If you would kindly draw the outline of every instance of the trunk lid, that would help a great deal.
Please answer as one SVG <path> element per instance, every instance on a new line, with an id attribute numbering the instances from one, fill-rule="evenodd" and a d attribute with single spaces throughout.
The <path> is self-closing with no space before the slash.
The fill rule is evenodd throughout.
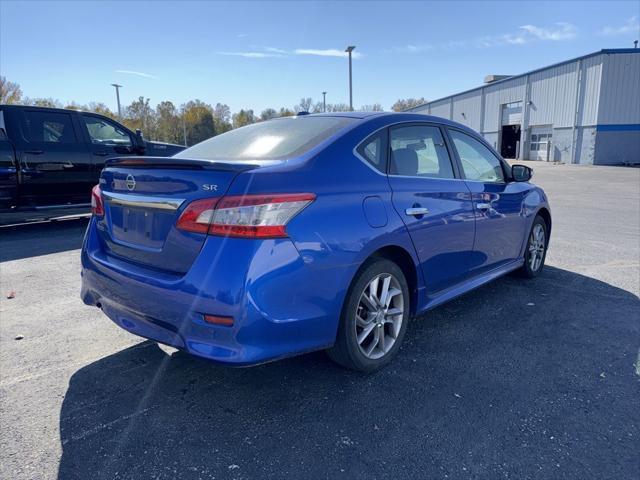
<path id="1" fill-rule="evenodd" d="M 109 255 L 150 268 L 174 274 L 183 274 L 187 272 L 200 251 L 206 238 L 205 234 L 183 231 L 176 228 L 176 222 L 188 204 L 197 199 L 222 197 L 237 174 L 257 166 L 250 163 L 229 163 L 208 161 L 150 157 L 134 158 L 111 159 L 103 170 L 100 181 L 105 214 L 97 223 L 102 248 Z"/>

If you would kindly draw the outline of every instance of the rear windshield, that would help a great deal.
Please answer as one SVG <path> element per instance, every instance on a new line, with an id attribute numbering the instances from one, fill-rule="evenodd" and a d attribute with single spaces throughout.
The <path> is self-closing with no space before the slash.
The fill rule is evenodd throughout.
<path id="1" fill-rule="evenodd" d="M 306 152 L 346 126 L 355 121 L 355 119 L 346 117 L 321 117 L 299 116 L 275 119 L 242 127 L 214 137 L 195 145 L 176 154 L 173 158 L 183 158 L 217 160 L 263 160 L 286 159 L 302 154 Z"/>

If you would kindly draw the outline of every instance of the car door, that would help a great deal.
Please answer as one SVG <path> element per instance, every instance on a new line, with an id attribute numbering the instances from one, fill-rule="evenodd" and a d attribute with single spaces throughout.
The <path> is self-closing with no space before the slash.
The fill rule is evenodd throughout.
<path id="1" fill-rule="evenodd" d="M 440 127 L 435 124 L 413 123 L 394 126 L 389 129 L 389 166 L 388 177 L 392 193 L 393 205 L 408 229 L 422 267 L 428 295 L 455 285 L 467 276 L 472 260 L 474 236 L 474 212 L 469 189 L 459 176 Z"/>
<path id="2" fill-rule="evenodd" d="M 118 156 L 134 155 L 134 143 L 133 134 L 117 123 L 102 116 L 83 112 L 80 116 L 88 140 L 92 158 L 93 169 L 93 173 L 96 183 L 107 159 Z"/>
<path id="3" fill-rule="evenodd" d="M 33 108 L 19 111 L 21 135 L 17 136 L 16 140 L 20 166 L 20 195 L 23 203 L 37 206 L 58 205 L 72 203 L 82 204 L 90 202 L 90 192 L 92 184 L 90 155 L 86 144 L 81 136 L 78 123 L 73 114 L 69 112 Z"/>
<path id="4" fill-rule="evenodd" d="M 524 198 L 529 186 L 525 183 L 511 182 L 505 164 L 482 140 L 460 130 L 452 128 L 447 128 L 455 151 L 461 172 L 472 195 L 476 221 L 476 233 L 474 247 L 474 263 L 472 267 L 472 274 L 479 274 L 512 262 L 518 258 L 521 250 L 526 224 L 524 213 Z"/>
<path id="5" fill-rule="evenodd" d="M 17 170 L 15 160 L 15 153 L 7 133 L 7 129 L 5 121 L 5 113 L 0 105 L 0 210 L 11 208 L 17 204 Z"/>

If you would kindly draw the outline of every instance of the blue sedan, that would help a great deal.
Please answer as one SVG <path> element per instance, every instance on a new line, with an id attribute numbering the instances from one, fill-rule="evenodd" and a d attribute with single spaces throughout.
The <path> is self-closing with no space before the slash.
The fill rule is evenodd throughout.
<path id="1" fill-rule="evenodd" d="M 82 248 L 82 300 L 101 309 L 111 320 L 130 332 L 224 364 L 249 365 L 325 348 L 332 359 L 349 368 L 371 372 L 387 364 L 398 353 L 410 319 L 451 299 L 512 271 L 527 279 L 538 275 L 543 267 L 551 230 L 551 215 L 545 192 L 529 182 L 532 172 L 527 166 L 507 164 L 480 135 L 462 125 L 436 117 L 404 113 L 348 113 L 281 118 L 246 126 L 212 138 L 168 158 L 120 158 L 109 161 L 92 193 L 92 216 Z"/>

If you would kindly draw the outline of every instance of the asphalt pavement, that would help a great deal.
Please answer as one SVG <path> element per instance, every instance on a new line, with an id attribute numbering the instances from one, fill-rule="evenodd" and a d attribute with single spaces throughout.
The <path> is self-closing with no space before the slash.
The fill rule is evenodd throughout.
<path id="1" fill-rule="evenodd" d="M 551 243 L 544 274 L 532 281 L 507 276 L 434 310 L 410 324 L 401 353 L 387 369 L 367 376 L 338 368 L 319 352 L 251 368 L 225 368 L 157 345 L 120 330 L 99 311 L 80 302 L 79 248 L 87 220 L 36 224 L 0 230 L 0 479 L 461 479 L 640 479 L 640 169 L 533 164 L 535 181 L 548 191 L 554 220 Z"/>

